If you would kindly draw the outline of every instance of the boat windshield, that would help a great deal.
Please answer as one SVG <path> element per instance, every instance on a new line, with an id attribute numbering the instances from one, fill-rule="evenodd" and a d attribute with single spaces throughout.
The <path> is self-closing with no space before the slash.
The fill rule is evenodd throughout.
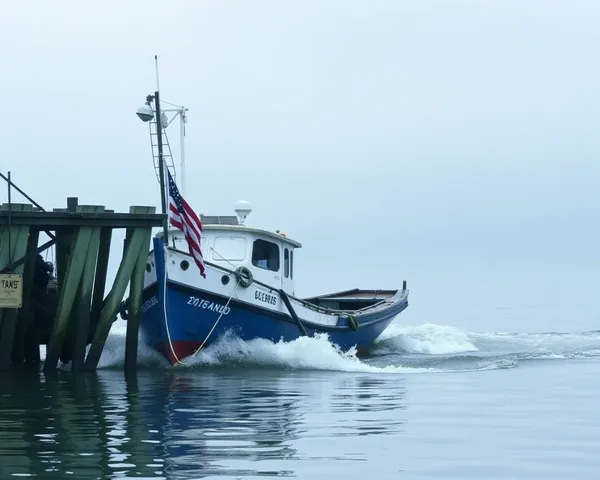
<path id="1" fill-rule="evenodd" d="M 260 239 L 254 240 L 252 256 L 252 264 L 256 267 L 277 272 L 280 267 L 280 257 L 279 246 L 275 243 Z"/>

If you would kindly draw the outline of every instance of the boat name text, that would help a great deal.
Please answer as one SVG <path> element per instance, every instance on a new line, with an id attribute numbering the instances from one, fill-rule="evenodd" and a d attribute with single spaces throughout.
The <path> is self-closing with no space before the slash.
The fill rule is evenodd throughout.
<path id="1" fill-rule="evenodd" d="M 220 304 L 216 302 L 212 302 L 208 300 L 204 300 L 197 297 L 190 296 L 187 304 L 196 307 L 210 310 L 224 315 L 228 315 L 230 311 L 230 308 L 224 305 Z"/>
<path id="2" fill-rule="evenodd" d="M 147 312 L 150 308 L 158 304 L 158 300 L 156 294 L 149 299 L 144 302 L 141 307 L 141 309 L 143 313 Z"/>
<path id="3" fill-rule="evenodd" d="M 259 300 L 265 303 L 267 303 L 271 305 L 276 305 L 277 301 L 277 297 L 276 296 L 265 293 L 258 290 L 256 290 L 255 293 L 255 299 Z"/>

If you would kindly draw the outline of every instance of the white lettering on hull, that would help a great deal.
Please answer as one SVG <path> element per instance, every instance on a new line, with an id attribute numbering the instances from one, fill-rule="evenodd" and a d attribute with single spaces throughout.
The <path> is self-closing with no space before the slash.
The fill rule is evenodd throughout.
<path id="1" fill-rule="evenodd" d="M 153 296 L 142 304 L 141 309 L 143 313 L 146 313 L 149 309 L 158 304 L 158 300 L 156 295 L 154 296 Z"/>
<path id="2" fill-rule="evenodd" d="M 277 297 L 257 290 L 255 292 L 255 299 L 256 299 L 262 302 L 267 303 L 271 305 L 276 305 L 277 301 Z"/>
<path id="3" fill-rule="evenodd" d="M 201 299 L 201 298 L 190 296 L 187 304 L 195 307 L 200 308 L 206 309 L 220 314 L 227 315 L 230 313 L 231 309 L 228 307 L 219 303 Z"/>

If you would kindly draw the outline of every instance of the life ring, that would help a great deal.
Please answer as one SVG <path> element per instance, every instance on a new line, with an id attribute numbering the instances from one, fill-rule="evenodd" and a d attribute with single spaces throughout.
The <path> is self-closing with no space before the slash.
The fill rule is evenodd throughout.
<path id="1" fill-rule="evenodd" d="M 253 282 L 253 276 L 251 272 L 247 267 L 241 266 L 236 269 L 235 274 L 238 282 L 242 287 L 246 288 L 250 286 Z"/>
<path id="2" fill-rule="evenodd" d="M 354 316 L 349 316 L 347 319 L 348 323 L 353 330 L 356 331 L 358 330 L 358 323 L 355 318 Z"/>

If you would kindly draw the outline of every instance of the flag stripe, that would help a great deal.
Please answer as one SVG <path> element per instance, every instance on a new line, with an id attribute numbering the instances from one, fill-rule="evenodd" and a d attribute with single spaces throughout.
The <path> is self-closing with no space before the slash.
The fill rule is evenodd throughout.
<path id="1" fill-rule="evenodd" d="M 180 194 L 174 182 L 170 173 L 167 168 L 168 182 L 169 208 L 168 215 L 171 225 L 183 232 L 188 245 L 189 252 L 198 267 L 203 278 L 206 278 L 204 261 L 201 249 L 201 241 L 202 223 L 193 210 L 186 201 Z"/>
<path id="2" fill-rule="evenodd" d="M 190 224 L 188 220 L 186 215 L 182 216 L 185 217 L 183 221 L 180 219 L 183 217 L 176 217 L 171 219 L 171 224 L 178 228 L 191 237 L 193 243 L 200 245 L 200 240 L 201 236 L 197 232 Z M 172 203 L 170 209 L 177 209 Z M 184 224 L 187 228 L 187 232 L 183 227 Z M 177 221 L 177 224 L 173 223 Z"/>

